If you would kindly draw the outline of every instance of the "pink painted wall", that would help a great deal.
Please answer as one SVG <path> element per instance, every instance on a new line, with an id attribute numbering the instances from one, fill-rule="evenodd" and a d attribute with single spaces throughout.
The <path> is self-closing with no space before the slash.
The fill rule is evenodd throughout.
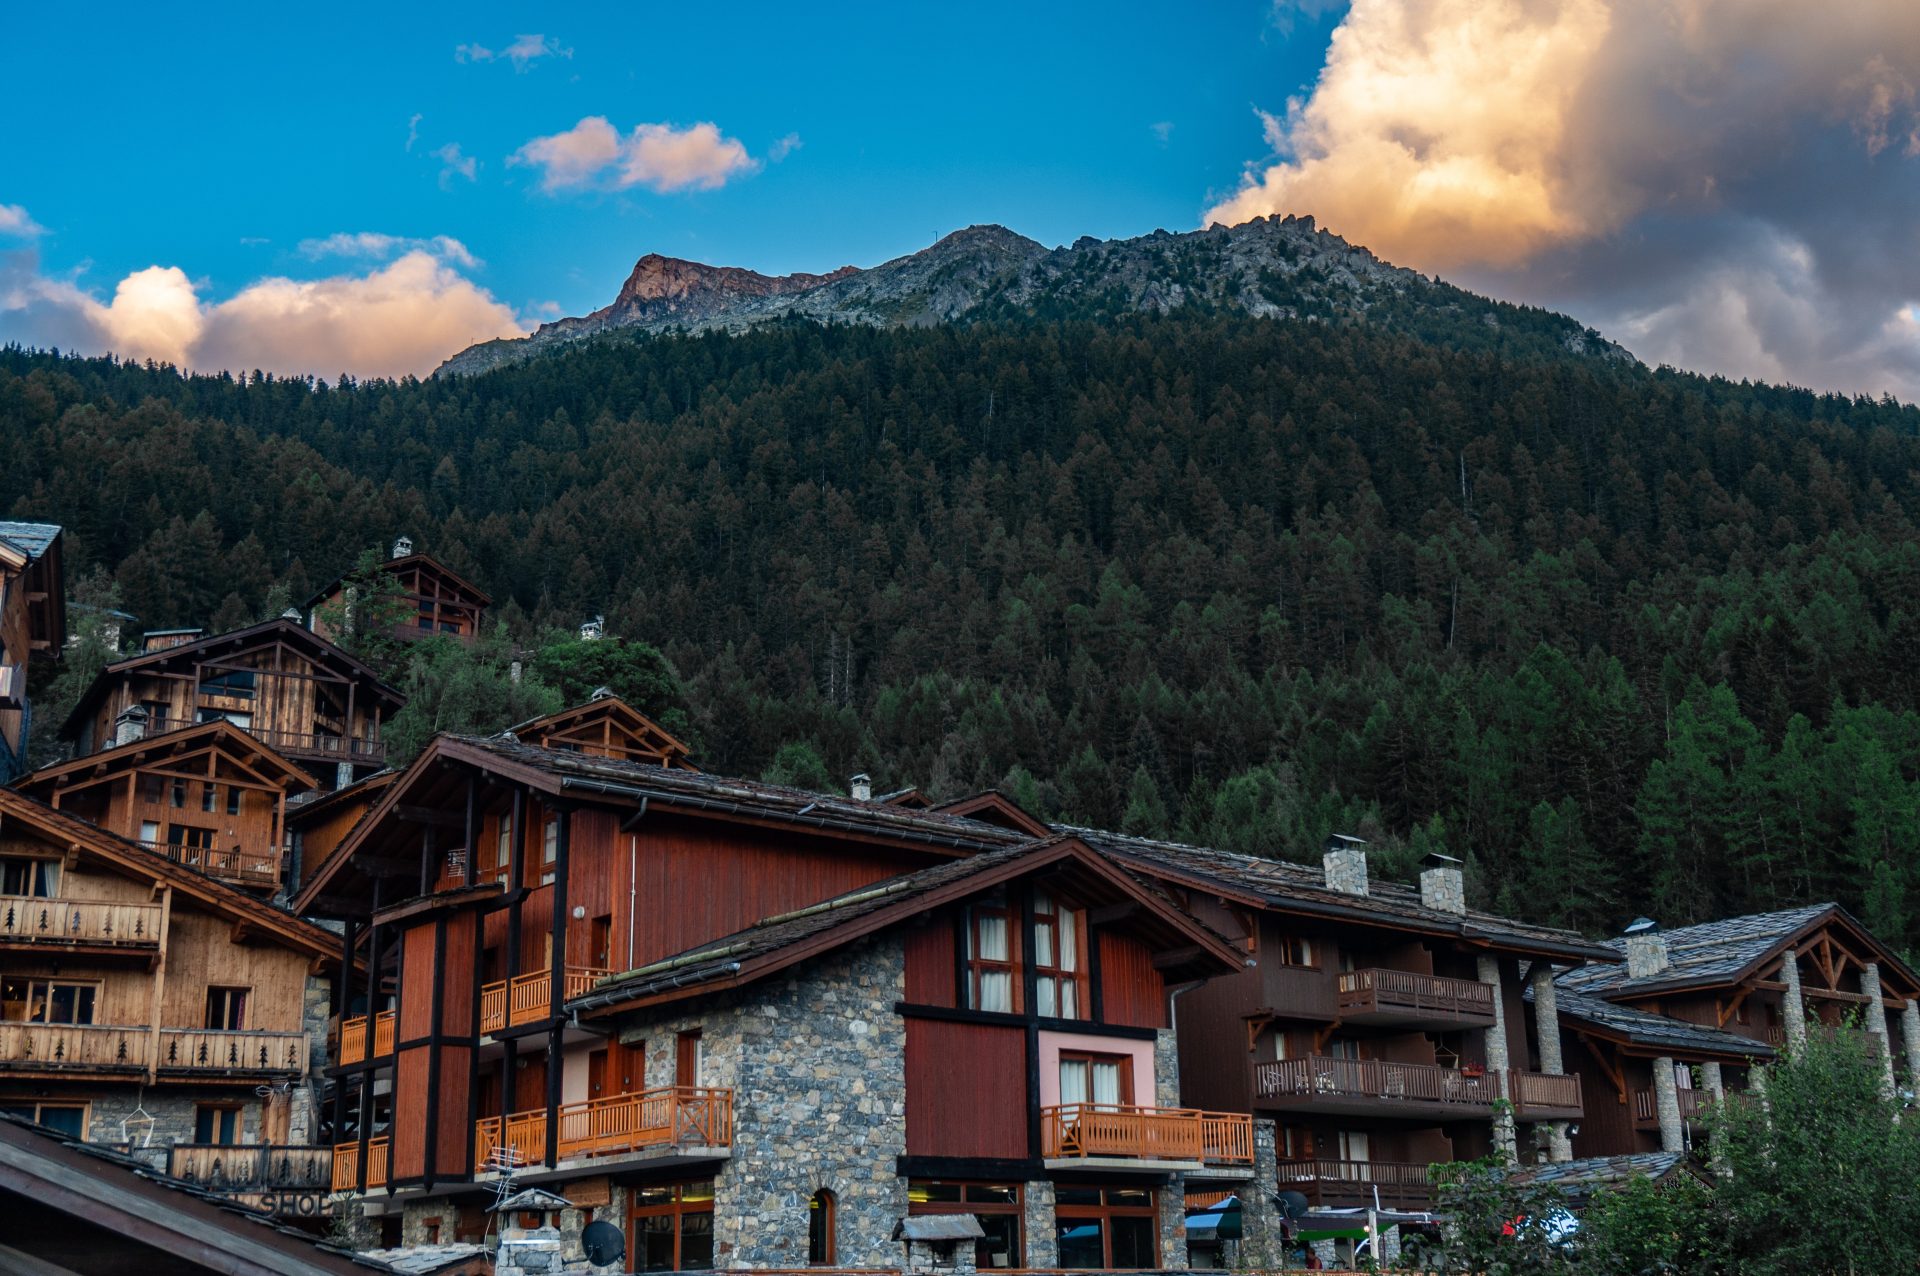
<path id="1" fill-rule="evenodd" d="M 1126 1101 L 1139 1106 L 1157 1106 L 1154 1097 L 1154 1045 L 1152 1041 L 1041 1031 L 1038 1036 L 1041 1107 L 1054 1106 L 1060 1103 L 1059 1061 L 1062 1051 L 1132 1056 L 1133 1094 Z"/>

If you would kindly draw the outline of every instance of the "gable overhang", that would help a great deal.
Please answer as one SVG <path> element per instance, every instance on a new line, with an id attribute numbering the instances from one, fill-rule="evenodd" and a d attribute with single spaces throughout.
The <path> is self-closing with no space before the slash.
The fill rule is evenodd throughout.
<path id="1" fill-rule="evenodd" d="M 1650 996 L 1723 991 L 1749 984 L 1774 991 L 1784 990 L 1785 982 L 1766 977 L 1777 974 L 1789 949 L 1799 949 L 1808 938 L 1830 927 L 1844 931 L 1854 944 L 1845 955 L 1859 965 L 1871 960 L 1880 967 L 1884 1001 L 1889 1009 L 1900 1010 L 1911 1000 L 1920 999 L 1920 977 L 1904 960 L 1883 945 L 1866 927 L 1845 908 L 1834 904 L 1778 938 L 1737 971 L 1700 978 L 1681 976 L 1666 980 L 1635 981 L 1629 986 L 1597 990 L 1594 994 L 1615 1001 L 1629 1002 Z M 1826 990 L 1813 990 L 1818 996 Z"/>
<path id="2" fill-rule="evenodd" d="M 131 772 L 151 767 L 165 760 L 206 751 L 219 753 L 253 774 L 262 786 L 277 787 L 288 793 L 306 791 L 316 786 L 311 775 L 256 737 L 226 721 L 222 720 L 149 736 L 33 772 L 17 781 L 14 787 L 39 797 L 54 791 L 71 791 L 118 780 Z"/>

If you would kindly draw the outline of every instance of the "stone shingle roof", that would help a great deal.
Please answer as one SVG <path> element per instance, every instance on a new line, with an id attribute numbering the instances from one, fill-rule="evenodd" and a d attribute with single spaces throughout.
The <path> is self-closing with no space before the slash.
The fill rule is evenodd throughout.
<path id="1" fill-rule="evenodd" d="M 1514 1172 L 1510 1181 L 1520 1184 L 1555 1187 L 1576 1203 L 1603 1189 L 1620 1185 L 1637 1176 L 1660 1180 L 1680 1170 L 1706 1178 L 1703 1168 L 1687 1153 L 1667 1152 L 1647 1152 L 1606 1157 L 1584 1158 L 1566 1162 L 1527 1166 Z"/>
<path id="2" fill-rule="evenodd" d="M 1556 1002 L 1560 1017 L 1591 1025 L 1603 1031 L 1622 1036 L 1634 1044 L 1669 1049 L 1684 1054 L 1691 1052 L 1746 1055 L 1761 1060 L 1773 1058 L 1775 1051 L 1767 1044 L 1723 1030 L 1611 1003 L 1602 998 L 1562 988 L 1556 990 Z M 1524 993 L 1528 1002 L 1534 999 L 1530 988 Z"/>
<path id="3" fill-rule="evenodd" d="M 1402 884 L 1373 879 L 1364 898 L 1328 889 L 1321 869 L 1284 861 L 1102 831 L 1055 825 L 1056 831 L 1080 837 L 1091 845 L 1150 875 L 1158 868 L 1217 884 L 1230 891 L 1257 894 L 1271 907 L 1283 911 L 1290 905 L 1327 907 L 1373 915 L 1386 923 L 1408 925 L 1530 952 L 1552 953 L 1606 960 L 1612 951 L 1571 931 L 1525 923 L 1473 909 L 1463 916 L 1423 906 L 1418 889 Z"/>
<path id="4" fill-rule="evenodd" d="M 1670 966 L 1655 976 L 1634 980 L 1624 964 L 1587 967 L 1568 971 L 1555 980 L 1561 987 L 1611 998 L 1624 994 L 1676 984 L 1732 983 L 1789 937 L 1838 909 L 1836 904 L 1824 903 L 1800 908 L 1728 918 L 1660 932 L 1665 941 Z M 1618 937 L 1604 942 L 1624 959 L 1627 940 Z"/>
<path id="5" fill-rule="evenodd" d="M 61 533 L 63 529 L 58 525 L 4 520 L 0 520 L 0 540 L 18 549 L 30 559 L 38 559 Z"/>

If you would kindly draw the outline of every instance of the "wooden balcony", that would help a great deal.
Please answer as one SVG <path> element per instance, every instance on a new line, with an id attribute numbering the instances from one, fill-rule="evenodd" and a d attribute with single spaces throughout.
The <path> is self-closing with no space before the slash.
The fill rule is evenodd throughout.
<path id="1" fill-rule="evenodd" d="M 560 1161 L 615 1156 L 669 1148 L 727 1148 L 731 1145 L 733 1091 L 706 1087 L 663 1087 L 650 1090 L 567 1104 L 559 1109 L 557 1142 Z M 474 1164 L 483 1172 L 545 1164 L 548 1111 L 537 1109 L 500 1117 L 483 1118 L 475 1125 Z"/>
<path id="2" fill-rule="evenodd" d="M 157 1068 L 159 1075 L 261 1077 L 303 1074 L 307 1068 L 308 1042 L 304 1033 L 162 1028 L 156 1036 L 148 1026 L 72 1025 L 0 1023 L 0 1068 L 23 1071 L 134 1074 L 147 1070 L 157 1048 Z"/>
<path id="3" fill-rule="evenodd" d="M 0 944 L 55 948 L 101 953 L 125 951 L 152 957 L 158 950 L 162 911 L 159 903 L 99 901 L 10 895 L 0 897 Z"/>
<path id="4" fill-rule="evenodd" d="M 328 1193 L 332 1186 L 334 1149 L 326 1146 L 174 1144 L 169 1150 L 168 1173 L 213 1193 L 253 1207 L 284 1214 L 307 1214 L 296 1198 Z"/>
<path id="5" fill-rule="evenodd" d="M 1278 1188 L 1302 1192 L 1312 1206 L 1334 1208 L 1372 1206 L 1377 1191 L 1380 1204 L 1389 1208 L 1428 1209 L 1433 1198 L 1428 1164 L 1314 1159 L 1279 1162 L 1278 1169 Z"/>
<path id="6" fill-rule="evenodd" d="M 158 1069 L 163 1074 L 302 1075 L 307 1069 L 309 1040 L 303 1032 L 162 1028 L 158 1037 Z"/>
<path id="7" fill-rule="evenodd" d="M 373 1037 L 373 1058 L 383 1058 L 393 1054 L 397 1011 L 390 1010 L 371 1016 L 357 1016 L 341 1021 L 335 1063 L 343 1065 L 364 1062 L 368 1057 L 368 1029 L 371 1021 Z"/>
<path id="8" fill-rule="evenodd" d="M 1443 1119 L 1491 1113 L 1495 1100 L 1512 1101 L 1518 1121 L 1538 1121 L 1581 1118 L 1583 1110 L 1578 1076 L 1513 1070 L 1503 1076 L 1426 1064 L 1313 1056 L 1304 1059 L 1259 1063 L 1255 1069 L 1255 1097 L 1262 1107 L 1312 1111 L 1333 1115 L 1400 1116 Z"/>
<path id="9" fill-rule="evenodd" d="M 1165 1109 L 1105 1104 L 1073 1104 L 1044 1107 L 1041 1111 L 1043 1157 L 1049 1161 L 1123 1160 L 1128 1161 L 1252 1164 L 1252 1117 L 1242 1114 L 1213 1113 L 1192 1109 Z"/>
<path id="10" fill-rule="evenodd" d="M 550 1019 L 551 969 L 544 969 L 483 985 L 481 996 L 480 1031 L 484 1034 L 499 1032 L 505 1028 Z M 564 972 L 563 999 L 570 1000 L 584 994 L 599 980 L 607 977 L 613 972 L 603 969 L 569 965 Z"/>
<path id="11" fill-rule="evenodd" d="M 319 732 L 298 732 L 278 729 L 257 725 L 246 728 L 248 734 L 290 757 L 319 758 L 357 763 L 374 764 L 385 760 L 386 750 L 384 741 Z M 152 736 L 204 724 L 189 718 L 157 716 L 148 720 L 147 735 Z M 224 710 L 245 708 L 230 702 L 222 704 L 207 704 L 207 708 Z"/>
<path id="12" fill-rule="evenodd" d="M 1485 983 L 1396 970 L 1373 968 L 1341 973 L 1338 980 L 1339 1019 L 1349 1024 L 1447 1028 L 1484 1027 L 1495 1023 L 1493 988 Z"/>
<path id="13" fill-rule="evenodd" d="M 223 882 L 255 889 L 271 889 L 278 885 L 280 877 L 280 855 L 276 852 L 247 851 L 237 847 L 224 849 L 191 845 L 151 843 L 148 848 L 163 855 L 169 860 Z"/>
<path id="14" fill-rule="evenodd" d="M 1585 1113 L 1579 1076 L 1572 1074 L 1552 1074 L 1512 1069 L 1506 1075 L 1506 1097 L 1512 1102 L 1516 1120 L 1526 1122 L 1581 1119 Z"/>
<path id="15" fill-rule="evenodd" d="M 1657 1092 L 1652 1089 L 1640 1089 L 1633 1092 L 1633 1119 L 1636 1130 L 1655 1130 L 1659 1128 Z M 1680 1119 L 1683 1123 L 1690 1124 L 1698 1121 L 1704 1113 L 1711 1100 L 1707 1091 L 1688 1088 L 1676 1090 Z"/>
<path id="16" fill-rule="evenodd" d="M 331 1188 L 335 1193 L 360 1191 L 360 1143 L 356 1141 L 334 1145 L 332 1152 Z M 390 1139 L 387 1135 L 368 1139 L 365 1189 L 370 1190 L 384 1187 L 387 1183 Z"/>

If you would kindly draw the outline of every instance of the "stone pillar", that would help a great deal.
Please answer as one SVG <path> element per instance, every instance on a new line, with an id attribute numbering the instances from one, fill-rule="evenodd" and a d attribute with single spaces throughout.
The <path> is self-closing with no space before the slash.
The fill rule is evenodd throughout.
<path id="1" fill-rule="evenodd" d="M 496 1276 L 549 1276 L 564 1270 L 562 1256 L 563 1242 L 559 1231 L 550 1225 L 534 1228 L 502 1227 L 494 1267 Z"/>
<path id="2" fill-rule="evenodd" d="M 1712 1101 L 1717 1103 L 1725 1097 L 1724 1078 L 1722 1064 L 1716 1060 L 1702 1064 L 1702 1078 L 1704 1086 Z"/>
<path id="3" fill-rule="evenodd" d="M 1657 1057 L 1652 1064 L 1657 1116 L 1660 1130 L 1662 1150 L 1668 1152 L 1683 1152 L 1685 1148 L 1685 1133 L 1679 1108 L 1674 1060 L 1670 1057 Z"/>
<path id="4" fill-rule="evenodd" d="M 1909 1083 L 1916 1093 L 1920 1093 L 1920 999 L 1909 998 L 1902 1012 L 1902 1033 Z"/>
<path id="5" fill-rule="evenodd" d="M 1023 1193 L 1023 1227 L 1026 1243 L 1026 1265 L 1030 1268 L 1057 1268 L 1058 1252 L 1055 1225 L 1055 1190 L 1051 1180 L 1040 1179 L 1028 1182 Z"/>
<path id="6" fill-rule="evenodd" d="M 1477 959 L 1477 969 L 1480 982 L 1490 985 L 1493 990 L 1494 1024 L 1485 1030 L 1485 1051 L 1488 1070 L 1495 1080 L 1496 1093 L 1504 1102 L 1496 1107 L 1493 1128 L 1495 1151 L 1509 1164 L 1516 1164 L 1518 1160 L 1516 1124 L 1507 1088 L 1510 1059 L 1498 957 L 1482 953 Z"/>
<path id="7" fill-rule="evenodd" d="M 1565 1066 L 1557 1009 L 1557 994 L 1551 965 L 1537 960 L 1529 974 L 1534 997 L 1534 1009 L 1540 1056 L 1539 1063 L 1541 1071 L 1553 1074 L 1564 1074 Z M 1572 1152 L 1567 1122 L 1556 1121 L 1547 1124 L 1549 1160 L 1562 1164 L 1572 1160 Z"/>
<path id="8" fill-rule="evenodd" d="M 1890 1099 L 1895 1095 L 1895 1078 L 1892 1049 L 1888 1031 L 1880 970 L 1876 962 L 1865 963 L 1861 976 L 1862 990 L 1869 1000 L 1866 1012 L 1866 1028 L 1873 1036 L 1882 1072 L 1882 1088 L 1885 1096 Z"/>
<path id="9" fill-rule="evenodd" d="M 1281 1267 L 1285 1256 L 1283 1241 L 1283 1217 L 1275 1203 L 1274 1192 L 1279 1185 L 1277 1167 L 1277 1125 L 1273 1119 L 1256 1118 L 1253 1123 L 1254 1164 L 1251 1182 L 1239 1188 L 1243 1232 L 1238 1260 L 1233 1266 L 1245 1270 L 1260 1270 Z"/>
<path id="10" fill-rule="evenodd" d="M 1164 1269 L 1181 1270 L 1188 1266 L 1187 1232 L 1185 1222 L 1185 1175 L 1175 1174 L 1157 1193 L 1159 1220 L 1159 1264 Z"/>
<path id="11" fill-rule="evenodd" d="M 1784 956 L 1782 968 L 1782 978 L 1785 985 L 1782 1011 L 1787 1045 L 1796 1050 L 1805 1044 L 1807 1029 L 1804 1000 L 1797 963 L 1797 950 L 1788 950 Z"/>

